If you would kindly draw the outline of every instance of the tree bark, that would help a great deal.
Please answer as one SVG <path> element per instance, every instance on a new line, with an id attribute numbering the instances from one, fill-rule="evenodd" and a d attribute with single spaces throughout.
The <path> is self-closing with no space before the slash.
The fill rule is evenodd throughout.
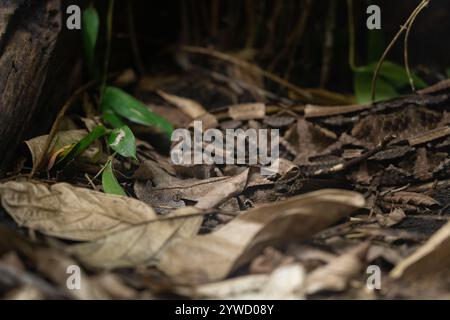
<path id="1" fill-rule="evenodd" d="M 1 0 L 0 5 L 0 171 L 1 178 L 13 161 L 17 148 L 21 142 L 35 134 L 45 132 L 51 123 L 58 108 L 69 92 L 70 86 L 70 71 L 74 64 L 72 59 L 75 55 L 66 47 L 71 43 L 61 35 L 68 32 L 62 23 L 63 13 L 61 9 L 61 0 L 41 0 L 37 1 L 21 0 Z M 64 48 L 64 55 L 58 48 Z"/>

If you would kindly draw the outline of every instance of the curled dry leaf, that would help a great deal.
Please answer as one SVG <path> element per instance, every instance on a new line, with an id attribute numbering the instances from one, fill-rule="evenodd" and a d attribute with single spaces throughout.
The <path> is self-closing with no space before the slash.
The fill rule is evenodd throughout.
<path id="1" fill-rule="evenodd" d="M 384 196 L 383 200 L 394 203 L 411 204 L 415 205 L 420 206 L 430 207 L 439 205 L 439 202 L 432 198 L 424 194 L 420 193 L 411 192 L 405 191 L 400 191 L 395 193 Z"/>
<path id="2" fill-rule="evenodd" d="M 13 218 L 18 224 L 43 233 L 49 235 L 72 240 L 93 240 L 142 222 L 156 219 L 156 215 L 152 208 L 140 201 L 132 198 L 110 195 L 88 189 L 74 187 L 66 183 L 60 183 L 49 186 L 40 183 L 12 181 L 0 184 L 0 194 L 2 206 Z"/>
<path id="3" fill-rule="evenodd" d="M 355 210 L 364 206 L 364 198 L 360 194 L 344 190 L 325 189 L 307 194 L 290 198 L 279 202 L 249 210 L 217 231 L 207 235 L 199 235 L 183 241 L 173 242 L 161 256 L 158 268 L 179 282 L 190 283 L 199 283 L 220 280 L 241 266 L 247 263 L 269 245 L 277 245 L 293 239 L 301 240 L 329 226 L 342 218 L 347 216 Z"/>
<path id="4" fill-rule="evenodd" d="M 346 289 L 349 283 L 349 281 L 360 273 L 364 265 L 365 257 L 370 246 L 370 243 L 363 243 L 348 251 L 348 252 L 336 258 L 326 265 L 315 270 L 307 276 L 305 287 L 305 294 L 314 294 L 323 291 L 342 291 Z"/>
<path id="5" fill-rule="evenodd" d="M 450 269 L 450 222 L 449 222 L 441 228 L 422 246 L 410 256 L 401 262 L 391 271 L 390 276 L 394 278 L 405 278 L 416 279 L 433 275 L 437 272 Z"/>
<path id="6" fill-rule="evenodd" d="M 182 239 L 191 237 L 197 234 L 202 221 L 201 213 L 196 209 L 192 207 L 181 208 L 162 218 L 156 218 L 134 225 L 91 242 L 72 246 L 69 251 L 74 254 L 84 263 L 93 267 L 110 269 L 124 267 L 133 267 L 139 265 L 149 265 L 155 262 L 160 252 L 172 241 L 179 238 Z"/>

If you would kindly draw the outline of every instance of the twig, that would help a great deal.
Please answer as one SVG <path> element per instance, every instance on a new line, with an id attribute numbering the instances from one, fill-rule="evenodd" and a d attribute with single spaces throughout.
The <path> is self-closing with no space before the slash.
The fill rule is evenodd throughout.
<path id="1" fill-rule="evenodd" d="M 313 175 L 333 174 L 338 172 L 343 171 L 369 158 L 380 151 L 384 149 L 388 143 L 395 139 L 395 135 L 387 135 L 376 147 L 360 156 L 343 163 L 338 164 L 330 168 L 322 169 L 315 171 Z"/>

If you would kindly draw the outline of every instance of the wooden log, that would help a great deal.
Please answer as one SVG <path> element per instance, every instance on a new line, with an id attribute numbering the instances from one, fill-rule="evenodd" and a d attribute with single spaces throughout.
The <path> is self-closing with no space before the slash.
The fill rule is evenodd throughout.
<path id="1" fill-rule="evenodd" d="M 39 133 L 44 133 L 50 126 L 58 109 L 68 95 L 70 87 L 70 76 L 74 63 L 72 57 L 76 56 L 68 47 L 71 41 L 61 35 L 70 33 L 63 23 L 63 14 L 61 0 L 42 0 L 38 1 L 16 0 L 1 0 L 0 5 L 0 172 L 0 177 L 4 176 L 5 172 L 13 162 L 17 148 L 22 141 Z"/>

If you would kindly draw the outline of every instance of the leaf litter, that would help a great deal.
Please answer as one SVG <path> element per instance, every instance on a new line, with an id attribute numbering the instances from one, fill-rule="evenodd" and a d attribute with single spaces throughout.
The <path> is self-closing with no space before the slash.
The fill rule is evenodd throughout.
<path id="1" fill-rule="evenodd" d="M 227 95 L 220 107 L 210 107 L 209 100 L 194 94 L 187 96 L 175 89 L 184 83 L 188 88 L 193 82 L 189 77 L 152 85 L 153 96 L 142 103 L 118 89 L 108 87 L 105 107 L 134 123 L 116 128 L 106 143 L 122 157 L 109 159 L 103 143 L 98 140 L 63 168 L 54 165 L 68 149 L 89 134 L 85 129 L 70 128 L 57 133 L 46 156 L 49 165 L 38 181 L 11 178 L 0 183 L 1 211 L 0 220 L 10 227 L 0 229 L 0 267 L 15 285 L 7 290 L 9 297 L 94 299 L 127 298 L 154 298 L 166 293 L 192 298 L 235 299 L 294 299 L 334 297 L 379 298 L 387 297 L 416 298 L 422 295 L 416 291 L 407 292 L 413 280 L 424 284 L 437 274 L 447 277 L 450 264 L 448 258 L 450 192 L 448 127 L 444 120 L 450 101 L 447 88 L 421 91 L 414 95 L 377 102 L 371 105 L 320 105 L 314 102 L 300 106 L 261 91 L 248 88 L 235 83 L 239 90 L 222 87 L 217 76 L 206 73 L 201 81 Z M 261 176 L 259 167 L 243 164 L 177 166 L 172 164 L 166 152 L 138 125 L 155 123 L 164 137 L 172 131 L 172 125 L 160 118 L 167 115 L 188 127 L 195 119 L 208 123 L 203 128 L 281 129 L 279 171 L 270 176 Z M 65 290 L 64 279 L 66 266 L 80 264 L 85 290 L 75 293 Z M 370 263 L 380 266 L 383 282 L 388 289 L 368 292 L 366 270 Z M 27 140 L 34 164 L 41 157 L 46 136 Z M 103 168 L 103 189 L 111 194 L 99 192 L 101 183 L 95 172 Z M 448 288 L 442 285 L 435 294 L 441 297 L 448 293 Z M 23 263 L 24 256 L 35 269 L 31 272 Z M 83 169 L 81 173 L 70 171 L 70 165 Z M 241 99 L 244 94 L 254 95 L 252 100 Z M 389 287 L 402 289 L 387 295 Z M 134 106 L 129 110 L 123 107 L 123 101 Z M 142 86 L 137 92 L 146 92 Z"/>

